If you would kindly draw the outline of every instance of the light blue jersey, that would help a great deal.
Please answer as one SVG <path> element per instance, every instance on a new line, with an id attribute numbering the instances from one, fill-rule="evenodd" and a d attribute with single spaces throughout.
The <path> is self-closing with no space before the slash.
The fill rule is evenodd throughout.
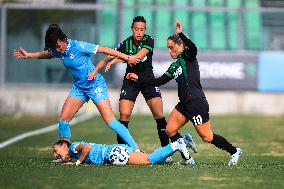
<path id="1" fill-rule="evenodd" d="M 77 159 L 80 157 L 81 153 L 77 151 L 76 152 L 76 147 L 80 144 L 86 144 L 92 146 L 92 147 L 88 155 L 83 162 L 83 163 L 92 164 L 102 165 L 103 164 L 110 164 L 109 158 L 111 150 L 117 146 L 122 146 L 127 149 L 130 154 L 133 150 L 133 149 L 126 145 L 121 144 L 117 144 L 111 145 L 102 144 L 88 143 L 83 141 L 81 142 L 73 142 L 69 148 L 70 156 L 71 158 L 75 158 Z"/>
<path id="2" fill-rule="evenodd" d="M 71 73 L 74 80 L 74 84 L 68 96 L 73 96 L 73 97 L 81 99 L 85 102 L 91 98 L 95 104 L 101 100 L 108 99 L 107 88 L 105 81 L 102 75 L 98 73 L 94 80 L 88 80 L 87 75 L 92 72 L 95 68 L 92 61 L 91 56 L 92 54 L 96 54 L 98 47 L 98 45 L 93 44 L 81 41 L 74 40 L 72 39 L 68 39 L 67 42 L 68 43 L 67 48 L 63 54 L 59 53 L 53 49 L 51 52 L 52 56 L 58 58 L 62 60 L 64 65 Z"/>

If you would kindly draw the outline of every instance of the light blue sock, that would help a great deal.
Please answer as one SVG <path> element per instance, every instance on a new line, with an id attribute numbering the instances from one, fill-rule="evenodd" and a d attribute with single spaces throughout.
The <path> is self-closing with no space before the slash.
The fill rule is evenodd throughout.
<path id="1" fill-rule="evenodd" d="M 69 140 L 71 140 L 71 136 L 70 127 L 69 128 L 70 123 L 66 121 L 64 121 L 60 119 L 58 122 L 58 131 L 59 137 L 65 137 Z"/>
<path id="2" fill-rule="evenodd" d="M 130 133 L 128 129 L 123 125 L 115 119 L 113 119 L 108 125 L 111 129 L 117 133 L 129 146 L 135 150 L 138 149 L 138 146 L 133 138 Z"/>
<path id="3" fill-rule="evenodd" d="M 150 154 L 148 158 L 151 164 L 163 163 L 167 157 L 168 157 L 174 154 L 176 150 L 173 149 L 171 144 L 168 144 L 167 146 L 160 148 L 154 151 L 154 152 Z"/>

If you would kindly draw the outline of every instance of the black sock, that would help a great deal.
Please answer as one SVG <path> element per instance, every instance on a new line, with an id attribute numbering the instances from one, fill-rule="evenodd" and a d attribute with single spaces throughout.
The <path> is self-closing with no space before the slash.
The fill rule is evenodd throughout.
<path id="1" fill-rule="evenodd" d="M 215 145 L 217 147 L 221 149 L 226 151 L 232 155 L 233 154 L 237 152 L 236 148 L 223 137 L 219 135 L 215 134 L 213 134 L 213 139 L 211 143 Z"/>
<path id="2" fill-rule="evenodd" d="M 157 127 L 158 134 L 160 141 L 162 147 L 163 147 L 169 144 L 169 137 L 167 135 L 166 131 L 166 127 L 167 123 L 164 117 L 160 119 L 156 119 Z"/>
<path id="3" fill-rule="evenodd" d="M 183 138 L 179 132 L 176 133 L 176 134 L 171 137 L 170 136 L 171 142 L 174 142 L 178 140 L 176 139 Z M 184 155 L 182 155 L 184 154 L 180 152 L 181 155 L 183 159 L 186 159 Z M 191 158 L 191 156 L 188 157 Z"/>
<path id="4" fill-rule="evenodd" d="M 176 139 L 182 138 L 184 138 L 180 135 L 181 134 L 177 132 L 176 134 L 171 137 L 170 136 L 171 142 L 174 142 L 178 140 Z"/>
<path id="5" fill-rule="evenodd" d="M 120 144 L 127 144 L 118 134 L 117 137 L 117 143 Z M 123 124 L 128 130 L 128 125 L 129 121 L 123 121 L 119 120 L 120 123 Z"/>

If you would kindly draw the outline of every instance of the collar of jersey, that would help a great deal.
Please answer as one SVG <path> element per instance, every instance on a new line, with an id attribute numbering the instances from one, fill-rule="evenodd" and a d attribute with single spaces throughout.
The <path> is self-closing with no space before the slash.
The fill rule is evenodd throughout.
<path id="1" fill-rule="evenodd" d="M 69 50 L 71 42 L 71 39 L 68 38 L 67 40 L 68 44 L 64 53 L 65 55 Z"/>
<path id="2" fill-rule="evenodd" d="M 184 51 L 180 52 L 180 53 L 177 58 L 177 59 L 181 58 L 181 56 L 183 52 Z"/>
<path id="3" fill-rule="evenodd" d="M 134 41 L 134 38 L 132 34 L 131 39 L 133 42 L 132 44 L 136 46 L 140 46 L 140 45 L 142 42 L 145 36 L 145 34 L 142 38 L 141 40 L 137 45 Z"/>

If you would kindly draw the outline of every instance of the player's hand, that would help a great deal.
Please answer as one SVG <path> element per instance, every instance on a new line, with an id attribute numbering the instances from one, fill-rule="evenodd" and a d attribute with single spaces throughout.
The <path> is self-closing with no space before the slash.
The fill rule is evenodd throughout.
<path id="1" fill-rule="evenodd" d="M 88 74 L 87 76 L 88 80 L 94 80 L 96 78 L 97 72 L 95 69 L 94 71 Z"/>
<path id="2" fill-rule="evenodd" d="M 182 26 L 179 20 L 177 20 L 176 23 L 176 34 L 178 34 L 182 32 Z"/>
<path id="3" fill-rule="evenodd" d="M 116 58 L 112 59 L 110 62 L 109 61 L 105 67 L 105 70 L 103 71 L 107 72 L 111 67 L 115 62 L 116 64 Z"/>
<path id="4" fill-rule="evenodd" d="M 127 63 L 131 65 L 131 64 L 134 65 L 135 65 L 140 62 L 140 58 L 135 56 L 136 55 L 129 56 L 129 59 L 127 61 Z"/>
<path id="5" fill-rule="evenodd" d="M 23 59 L 28 58 L 30 58 L 28 56 L 28 52 L 27 52 L 23 49 L 21 47 L 18 49 L 14 50 L 13 55 L 15 56 L 13 57 L 20 58 L 25 58 Z"/>
<path id="6" fill-rule="evenodd" d="M 110 62 L 106 64 L 108 65 L 105 66 L 105 68 L 104 72 L 110 71 L 109 70 L 112 65 L 112 63 Z"/>
<path id="7" fill-rule="evenodd" d="M 126 77 L 128 79 L 133 81 L 137 81 L 138 79 L 138 75 L 137 75 L 134 73 L 128 73 Z"/>

